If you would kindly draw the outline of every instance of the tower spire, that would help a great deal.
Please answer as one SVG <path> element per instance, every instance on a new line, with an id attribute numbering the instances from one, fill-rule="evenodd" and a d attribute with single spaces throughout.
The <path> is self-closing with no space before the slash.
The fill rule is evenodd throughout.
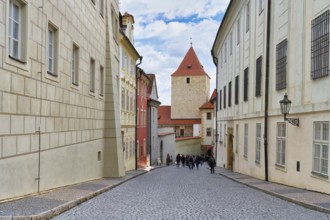
<path id="1" fill-rule="evenodd" d="M 192 48 L 193 42 L 192 41 L 192 37 L 190 37 L 190 42 Z"/>

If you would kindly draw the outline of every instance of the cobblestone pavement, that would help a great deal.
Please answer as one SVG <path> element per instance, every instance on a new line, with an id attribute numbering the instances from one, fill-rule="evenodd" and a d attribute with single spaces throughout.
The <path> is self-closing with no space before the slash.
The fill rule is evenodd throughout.
<path id="1" fill-rule="evenodd" d="M 68 219 L 94 219 L 141 219 L 145 220 L 150 219 L 250 219 L 256 220 L 261 219 L 315 219 L 319 220 L 326 219 L 330 220 L 330 214 L 315 211 L 280 199 L 251 188 L 236 182 L 217 174 L 210 174 L 210 171 L 204 166 L 198 170 L 190 170 L 186 168 L 172 166 L 155 170 L 131 180 L 80 205 L 54 218 L 55 220 Z"/>

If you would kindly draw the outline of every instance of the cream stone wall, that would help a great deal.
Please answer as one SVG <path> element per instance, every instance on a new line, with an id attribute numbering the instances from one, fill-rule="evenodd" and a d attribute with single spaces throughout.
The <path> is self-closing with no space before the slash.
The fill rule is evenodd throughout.
<path id="1" fill-rule="evenodd" d="M 120 132 L 120 124 L 116 121 L 119 116 L 118 84 L 119 68 L 119 54 L 118 45 L 112 32 L 111 7 L 118 21 L 118 0 L 106 1 L 102 17 L 100 13 L 100 2 L 96 0 L 96 6 L 90 1 L 24 1 L 22 23 L 22 45 L 25 55 L 23 59 L 26 63 L 18 62 L 8 56 L 8 35 L 9 21 L 8 16 L 10 0 L 0 0 L 0 31 L 0 156 L 1 178 L 0 200 L 37 192 L 49 189 L 107 176 L 123 176 L 122 151 Z M 52 76 L 46 72 L 47 37 L 49 24 L 57 28 L 56 43 L 57 53 L 55 53 L 57 76 Z M 78 66 L 79 82 L 77 86 L 72 84 L 71 71 L 72 50 L 74 43 L 79 49 L 79 57 Z M 89 87 L 90 61 L 91 57 L 95 62 L 95 91 L 91 93 Z M 104 78 L 100 79 L 100 71 L 101 65 L 104 69 Z M 99 90 L 103 80 L 104 94 Z M 40 186 L 38 190 L 38 177 L 40 177 Z"/>
<path id="2" fill-rule="evenodd" d="M 210 88 L 210 80 L 208 76 L 204 75 L 203 76 L 178 76 L 172 77 L 171 90 L 171 119 L 187 119 L 200 118 L 200 114 L 199 107 L 207 101 L 208 101 Z M 186 82 L 186 77 L 190 77 L 190 82 L 188 85 Z"/>
<path id="3" fill-rule="evenodd" d="M 219 61 L 218 68 L 218 93 L 222 93 L 221 102 L 218 106 L 217 124 L 220 136 L 218 146 L 217 157 L 218 165 L 227 167 L 229 162 L 227 157 L 228 153 L 229 130 L 234 135 L 233 142 L 233 170 L 262 179 L 265 178 L 264 132 L 265 82 L 267 3 L 271 2 L 271 26 L 269 68 L 269 79 L 268 142 L 268 176 L 270 181 L 326 193 L 330 193 L 329 170 L 330 166 L 329 159 L 329 154 L 325 153 L 325 167 L 328 171 L 328 175 L 321 175 L 313 171 L 314 153 L 314 144 L 317 142 L 314 137 L 314 127 L 316 122 L 330 123 L 330 80 L 329 75 L 316 79 L 311 79 L 311 50 L 312 20 L 330 9 L 330 2 L 325 0 L 310 1 L 306 0 L 298 2 L 293 0 L 285 1 L 266 1 L 263 11 L 259 12 L 259 1 L 233 1 L 232 5 L 216 41 L 213 49 Z M 279 101 L 283 99 L 285 92 L 293 103 L 288 118 L 299 118 L 301 124 L 297 127 L 285 122 L 285 137 L 280 140 L 285 140 L 284 163 L 280 165 L 276 162 L 277 157 L 278 135 L 277 129 L 278 123 L 284 122 L 280 109 Z M 286 83 L 286 88 L 278 90 L 276 88 L 276 46 L 285 39 L 287 40 Z M 256 60 L 259 56 L 263 56 L 262 67 L 261 97 L 255 97 L 255 84 Z M 261 140 L 260 163 L 256 162 L 256 123 L 261 123 Z M 244 69 L 249 68 L 248 101 L 243 101 Z M 239 104 L 234 103 L 235 76 L 239 76 Z M 232 94 L 232 106 L 228 107 L 228 84 L 231 80 L 234 84 Z M 246 32 L 246 7 L 248 2 L 250 3 L 250 29 Z M 233 53 L 225 53 L 225 46 L 230 47 L 231 32 L 233 36 Z M 236 44 L 238 19 L 240 19 L 240 43 Z M 224 86 L 227 87 L 227 105 L 225 109 L 223 104 Z M 329 151 L 329 140 L 324 140 L 325 151 Z M 324 137 L 330 137 L 329 129 L 324 129 Z M 248 134 L 244 134 L 245 123 L 248 127 Z M 244 155 L 244 145 L 247 145 L 247 155 Z"/>

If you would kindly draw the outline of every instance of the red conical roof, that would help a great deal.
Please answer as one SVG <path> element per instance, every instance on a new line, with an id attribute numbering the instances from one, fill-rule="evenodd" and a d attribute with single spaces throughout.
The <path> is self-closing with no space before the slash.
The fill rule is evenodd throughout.
<path id="1" fill-rule="evenodd" d="M 184 58 L 178 68 L 171 76 L 192 76 L 205 75 L 209 77 L 210 78 L 206 72 L 204 71 L 203 67 L 200 63 L 198 58 L 193 48 L 194 47 L 190 47 Z"/>

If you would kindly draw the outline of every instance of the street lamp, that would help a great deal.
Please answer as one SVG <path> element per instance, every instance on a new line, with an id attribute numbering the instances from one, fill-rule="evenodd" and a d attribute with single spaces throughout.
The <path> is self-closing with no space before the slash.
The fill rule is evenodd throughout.
<path id="1" fill-rule="evenodd" d="M 286 115 L 289 114 L 290 109 L 291 105 L 291 100 L 289 100 L 286 93 L 285 94 L 283 100 L 280 101 L 281 112 L 284 116 L 284 120 L 289 122 L 291 124 L 295 126 L 299 127 L 299 118 L 287 118 Z"/>

